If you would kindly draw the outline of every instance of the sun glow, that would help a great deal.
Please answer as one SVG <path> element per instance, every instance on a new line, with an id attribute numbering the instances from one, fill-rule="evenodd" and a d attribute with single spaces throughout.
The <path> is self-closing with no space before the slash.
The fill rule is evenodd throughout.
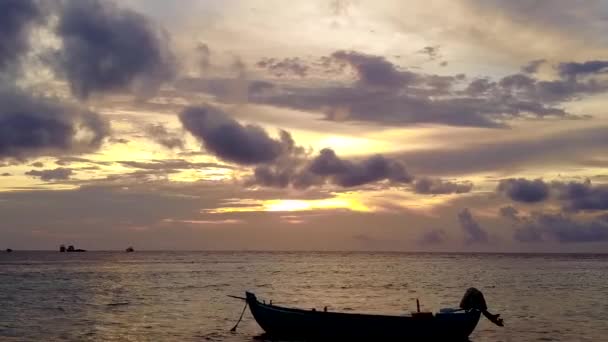
<path id="1" fill-rule="evenodd" d="M 248 212 L 292 212 L 303 211 L 326 210 L 347 210 L 361 212 L 370 212 L 374 210 L 358 199 L 344 197 L 345 194 L 337 194 L 335 198 L 317 199 L 310 200 L 300 199 L 291 199 L 285 200 L 281 199 L 265 200 L 243 200 L 231 202 L 224 207 L 208 210 L 205 212 L 218 214 L 221 213 Z"/>
<path id="2" fill-rule="evenodd" d="M 290 211 L 304 211 L 330 209 L 345 209 L 353 211 L 367 212 L 372 210 L 362 203 L 354 199 L 338 198 L 329 198 L 331 199 L 311 200 L 271 200 L 265 201 L 263 205 L 266 211 L 274 212 L 281 211 L 279 212 Z"/>

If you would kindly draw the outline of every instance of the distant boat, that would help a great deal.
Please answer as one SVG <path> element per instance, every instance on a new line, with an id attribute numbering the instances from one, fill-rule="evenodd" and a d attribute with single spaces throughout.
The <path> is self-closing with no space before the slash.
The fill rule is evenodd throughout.
<path id="1" fill-rule="evenodd" d="M 502 326 L 502 320 L 498 320 L 498 315 L 490 315 L 485 307 L 485 300 L 478 308 L 458 309 L 444 309 L 437 313 L 425 312 L 415 312 L 410 315 L 396 316 L 365 314 L 330 312 L 325 309 L 322 311 L 288 308 L 259 302 L 253 293 L 246 292 L 246 301 L 254 318 L 263 330 L 272 338 L 286 339 L 325 340 L 333 341 L 337 340 L 394 341 L 413 341 L 424 340 L 459 341 L 466 340 L 473 331 L 478 323 L 481 314 L 493 317 L 495 323 Z M 467 299 L 468 290 L 460 306 Z"/>
<path id="2" fill-rule="evenodd" d="M 133 247 L 128 247 L 125 251 L 128 253 L 134 252 L 135 251 Z"/>
<path id="3" fill-rule="evenodd" d="M 7 248 L 6 251 L 8 253 L 10 253 L 14 251 L 10 248 Z"/>
<path id="4" fill-rule="evenodd" d="M 65 245 L 61 245 L 60 248 L 60 250 L 58 251 L 62 252 L 66 252 L 66 248 Z"/>
<path id="5" fill-rule="evenodd" d="M 67 252 L 86 252 L 86 250 L 82 249 L 75 249 L 73 245 L 70 245 L 69 247 L 68 245 Z"/>

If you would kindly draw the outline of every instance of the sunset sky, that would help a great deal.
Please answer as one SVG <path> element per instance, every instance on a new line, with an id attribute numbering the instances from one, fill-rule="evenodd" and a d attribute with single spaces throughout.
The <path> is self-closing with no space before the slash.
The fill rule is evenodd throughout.
<path id="1" fill-rule="evenodd" d="M 589 0 L 443 0 L 407 1 L 325 0 L 202 0 L 180 1 L 152 0 L 74 0 L 70 1 L 0 0 L 0 249 L 54 249 L 62 243 L 93 250 L 122 249 L 253 250 L 354 250 L 526 252 L 608 252 L 608 2 Z"/>

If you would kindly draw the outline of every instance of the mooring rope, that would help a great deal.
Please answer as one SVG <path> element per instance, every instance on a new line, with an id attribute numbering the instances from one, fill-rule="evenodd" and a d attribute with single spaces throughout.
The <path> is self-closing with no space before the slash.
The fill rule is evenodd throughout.
<path id="1" fill-rule="evenodd" d="M 244 315 L 246 309 L 248 305 L 248 303 L 246 300 L 245 305 L 238 320 L 235 325 L 232 329 L 230 329 L 231 332 L 235 332 Z"/>

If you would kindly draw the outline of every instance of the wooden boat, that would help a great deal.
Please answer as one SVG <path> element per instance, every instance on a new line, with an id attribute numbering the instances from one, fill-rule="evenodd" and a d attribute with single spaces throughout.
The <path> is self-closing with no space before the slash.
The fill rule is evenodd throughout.
<path id="1" fill-rule="evenodd" d="M 346 313 L 288 308 L 260 302 L 253 293 L 246 292 L 246 301 L 254 318 L 267 335 L 273 338 L 288 340 L 366 341 L 466 341 L 478 323 L 482 310 L 477 309 L 444 311 L 434 314 L 429 312 L 425 313 L 415 312 L 410 315 L 398 316 Z"/>

